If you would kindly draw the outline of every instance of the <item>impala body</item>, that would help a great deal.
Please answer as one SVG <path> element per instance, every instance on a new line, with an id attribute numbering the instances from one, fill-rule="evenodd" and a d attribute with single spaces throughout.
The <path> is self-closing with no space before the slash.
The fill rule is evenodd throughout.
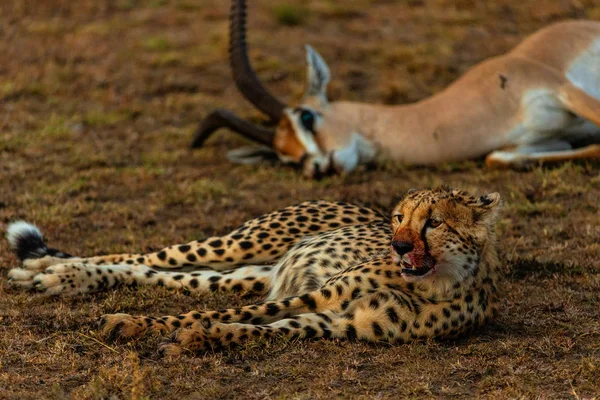
<path id="1" fill-rule="evenodd" d="M 416 103 L 392 106 L 351 102 L 328 102 L 326 92 L 330 74 L 327 64 L 315 50 L 307 46 L 307 78 L 306 91 L 300 105 L 292 107 L 280 103 L 263 88 L 247 62 L 244 29 L 245 1 L 234 1 L 232 7 L 231 44 L 232 64 L 236 81 L 245 96 L 278 123 L 274 133 L 259 127 L 246 135 L 273 148 L 280 160 L 301 165 L 306 176 L 312 177 L 331 172 L 348 173 L 359 165 L 385 158 L 409 164 L 434 164 L 486 156 L 486 164 L 496 166 L 517 166 L 536 161 L 554 161 L 581 158 L 600 158 L 600 21 L 567 21 L 553 24 L 533 34 L 510 52 L 487 60 L 473 67 L 443 91 Z M 232 123 L 215 124 L 210 126 L 203 125 L 196 136 L 195 145 L 201 144 L 210 133 L 219 126 L 226 126 L 245 133 Z M 243 53 L 245 63 L 235 63 L 235 51 Z M 253 78 L 258 90 L 248 90 L 248 77 Z M 234 156 L 239 160 L 253 154 L 237 152 Z"/>

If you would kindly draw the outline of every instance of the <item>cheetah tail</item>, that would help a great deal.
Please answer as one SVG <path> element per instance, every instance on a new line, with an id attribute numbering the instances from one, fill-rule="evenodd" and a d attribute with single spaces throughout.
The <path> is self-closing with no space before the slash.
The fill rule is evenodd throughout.
<path id="1" fill-rule="evenodd" d="M 6 236 L 12 248 L 16 253 L 20 260 L 41 258 L 47 255 L 60 258 L 70 258 L 73 256 L 48 247 L 41 232 L 37 227 L 29 223 L 22 221 L 18 221 L 10 224 L 7 230 Z"/>

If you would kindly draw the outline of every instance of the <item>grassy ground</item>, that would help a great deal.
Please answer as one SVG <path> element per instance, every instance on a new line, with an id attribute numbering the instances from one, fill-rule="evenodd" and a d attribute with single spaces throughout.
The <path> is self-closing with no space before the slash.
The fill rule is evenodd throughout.
<path id="1" fill-rule="evenodd" d="M 388 347 L 330 341 L 247 345 L 242 351 L 173 360 L 161 360 L 154 351 L 161 338 L 153 337 L 127 344 L 106 342 L 96 333 L 96 322 L 102 313 L 171 314 L 195 309 L 244 304 L 252 299 L 226 295 L 195 297 L 158 288 L 128 289 L 67 299 L 43 298 L 9 289 L 4 278 L 0 280 L 0 398 L 268 398 L 397 397 L 589 398 L 600 394 L 600 164 L 584 163 L 535 168 L 527 172 L 485 170 L 480 162 L 467 162 L 431 168 L 409 168 L 391 164 L 313 183 L 284 168 L 230 166 L 224 153 L 243 142 L 228 132 L 219 133 L 203 149 L 192 152 L 186 147 L 199 120 L 215 107 L 225 106 L 251 118 L 259 115 L 236 93 L 226 62 L 228 3 L 221 0 L 181 0 L 41 1 L 5 0 L 0 5 L 0 231 L 13 219 L 26 219 L 40 225 L 54 247 L 80 255 L 150 250 L 231 229 L 247 218 L 306 199 L 320 198 L 363 202 L 389 209 L 394 198 L 408 188 L 447 184 L 478 192 L 499 191 L 505 200 L 505 211 L 499 224 L 501 255 L 508 269 L 500 317 L 480 334 L 464 340 Z M 252 1 L 249 28 L 252 60 L 269 87 L 288 102 L 300 96 L 304 80 L 303 43 L 312 43 L 329 62 L 333 75 L 330 98 L 392 103 L 416 100 L 438 91 L 475 62 L 508 49 L 526 35 L 552 21 L 568 17 L 600 19 L 597 1 L 499 0 L 492 3 L 473 0 L 356 0 L 344 3 L 333 1 Z M 19 263 L 0 240 L 0 276 Z"/>

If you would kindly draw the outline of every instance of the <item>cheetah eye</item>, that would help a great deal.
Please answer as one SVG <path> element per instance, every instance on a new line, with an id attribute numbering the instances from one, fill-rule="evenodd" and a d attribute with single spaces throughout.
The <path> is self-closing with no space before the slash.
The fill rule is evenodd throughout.
<path id="1" fill-rule="evenodd" d="M 398 224 L 401 224 L 403 220 L 403 216 L 404 217 L 402 214 L 398 214 L 394 216 L 395 219 Z"/>
<path id="2" fill-rule="evenodd" d="M 441 219 L 434 218 L 430 218 L 427 222 L 427 226 L 435 229 L 436 228 L 440 226 L 443 222 Z"/>

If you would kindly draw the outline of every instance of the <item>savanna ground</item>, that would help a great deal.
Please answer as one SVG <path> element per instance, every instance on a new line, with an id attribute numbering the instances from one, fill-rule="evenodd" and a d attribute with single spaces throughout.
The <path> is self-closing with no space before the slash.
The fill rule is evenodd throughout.
<path id="1" fill-rule="evenodd" d="M 71 298 L 46 298 L 10 289 L 5 278 L 9 268 L 19 265 L 3 238 L 0 242 L 0 398 L 267 398 L 396 397 L 589 398 L 600 394 L 600 164 L 584 163 L 537 167 L 525 172 L 485 170 L 480 160 L 424 169 L 393 164 L 314 182 L 303 179 L 292 169 L 263 166 L 231 166 L 224 152 L 244 143 L 233 134 L 222 131 L 196 152 L 187 148 L 197 123 L 213 108 L 225 106 L 253 119 L 259 117 L 235 90 L 226 61 L 228 1 L 218 0 L 47 0 L 43 1 L 5 0 L 0 5 L 0 230 L 13 220 L 26 219 L 40 226 L 54 247 L 80 255 L 150 250 L 232 229 L 246 219 L 302 200 L 318 198 L 363 202 L 389 210 L 399 194 L 410 188 L 446 184 L 478 192 L 500 191 L 506 204 L 499 226 L 501 256 L 508 270 L 499 318 L 476 336 L 456 341 L 433 342 L 392 347 L 334 341 L 254 343 L 232 352 L 169 360 L 157 357 L 158 336 L 123 344 L 107 342 L 97 332 L 96 322 L 104 312 L 159 315 L 247 303 L 252 299 L 231 295 L 194 297 L 160 288 L 123 289 Z M 474 0 L 336 1 L 252 0 L 249 23 L 251 54 L 256 69 L 269 87 L 285 100 L 296 100 L 302 92 L 304 76 L 304 43 L 312 43 L 328 61 L 333 74 L 329 97 L 387 103 L 414 101 L 440 90 L 473 63 L 509 49 L 527 34 L 551 22 L 568 17 L 600 19 L 600 7 L 595 0 L 499 0 L 492 3 Z"/>

